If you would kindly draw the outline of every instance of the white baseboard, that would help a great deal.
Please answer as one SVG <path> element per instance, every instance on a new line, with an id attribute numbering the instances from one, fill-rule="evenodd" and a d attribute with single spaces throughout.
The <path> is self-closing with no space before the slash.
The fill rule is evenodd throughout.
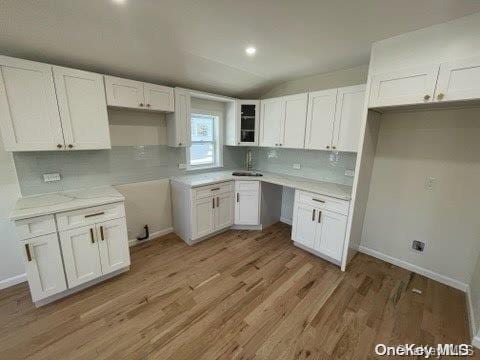
<path id="1" fill-rule="evenodd" d="M 470 338 L 472 339 L 472 344 L 474 344 L 477 333 L 476 325 L 475 316 L 473 308 L 473 304 L 471 296 L 471 289 L 469 285 L 467 287 L 466 293 L 467 309 L 467 313 L 469 321 Z M 477 341 L 477 345 L 474 346 L 479 347 L 480 347 L 480 341 L 479 343 L 480 337 Z"/>
<path id="2" fill-rule="evenodd" d="M 468 284 L 462 282 L 440 274 L 407 262 L 382 253 L 372 249 L 363 246 L 359 246 L 359 251 L 366 254 L 377 258 L 390 263 L 408 270 L 419 274 L 431 279 L 452 287 L 460 290 L 466 293 L 468 286 Z"/>
<path id="3" fill-rule="evenodd" d="M 234 225 L 229 229 L 236 230 L 262 230 L 263 228 L 262 224 L 258 225 Z"/>
<path id="4" fill-rule="evenodd" d="M 151 233 L 150 234 L 149 238 L 140 241 L 136 239 L 130 239 L 129 242 L 129 246 L 135 246 L 142 243 L 152 240 L 161 236 L 166 235 L 173 232 L 173 228 L 171 227 L 155 232 Z"/>
<path id="5" fill-rule="evenodd" d="M 26 273 L 15 276 L 0 281 L 0 290 L 3 289 L 16 285 L 20 283 L 25 282 L 27 281 L 27 277 Z"/>
<path id="6" fill-rule="evenodd" d="M 289 219 L 281 217 L 280 220 L 282 222 L 287 224 L 291 226 L 292 224 L 292 219 Z"/>
<path id="7" fill-rule="evenodd" d="M 478 336 L 474 336 L 472 341 L 472 345 L 478 349 L 480 349 L 480 337 Z"/>

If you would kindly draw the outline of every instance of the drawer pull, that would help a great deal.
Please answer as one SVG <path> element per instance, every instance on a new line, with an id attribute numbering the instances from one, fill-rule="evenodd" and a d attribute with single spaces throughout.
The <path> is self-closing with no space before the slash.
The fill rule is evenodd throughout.
<path id="1" fill-rule="evenodd" d="M 215 198 L 212 198 L 212 208 L 215 209 Z"/>
<path id="2" fill-rule="evenodd" d="M 91 242 L 93 245 L 95 242 L 93 228 L 90 228 L 90 232 Z"/>
<path id="3" fill-rule="evenodd" d="M 317 202 L 324 203 L 326 202 L 323 200 L 312 198 L 312 200 Z"/>
<path id="4" fill-rule="evenodd" d="M 218 187 L 216 188 L 212 188 L 211 191 L 216 191 L 221 189 Z"/>
<path id="5" fill-rule="evenodd" d="M 319 212 L 318 219 L 318 223 L 321 223 L 322 212 L 320 210 Z"/>
<path id="6" fill-rule="evenodd" d="M 103 241 L 105 240 L 104 235 L 104 230 L 103 226 L 100 226 L 100 230 L 101 240 Z"/>
<path id="7" fill-rule="evenodd" d="M 219 197 L 217 197 L 217 205 L 216 203 L 217 209 L 220 205 L 219 204 Z"/>
<path id="8" fill-rule="evenodd" d="M 25 248 L 28 261 L 31 262 L 32 260 L 32 258 L 30 250 L 29 244 L 25 244 Z"/>
<path id="9" fill-rule="evenodd" d="M 90 214 L 83 216 L 86 218 L 94 217 L 96 216 L 100 216 L 105 214 L 104 212 L 100 212 L 98 213 Z"/>
<path id="10" fill-rule="evenodd" d="M 313 209 L 312 214 L 312 221 L 315 221 L 315 209 Z"/>
<path id="11" fill-rule="evenodd" d="M 238 191 L 237 194 L 236 199 L 237 203 L 239 203 L 240 197 L 240 195 Z"/>

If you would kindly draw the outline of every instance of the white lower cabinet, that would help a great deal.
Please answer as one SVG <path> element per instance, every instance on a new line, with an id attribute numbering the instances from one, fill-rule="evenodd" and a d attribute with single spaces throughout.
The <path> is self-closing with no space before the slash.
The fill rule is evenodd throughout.
<path id="1" fill-rule="evenodd" d="M 235 225 L 260 225 L 260 181 L 235 181 Z"/>
<path id="2" fill-rule="evenodd" d="M 57 233 L 41 236 L 31 239 L 26 240 L 23 244 L 25 268 L 33 301 L 37 301 L 63 291 L 67 289 L 63 267 L 62 258 Z"/>
<path id="3" fill-rule="evenodd" d="M 221 194 L 216 197 L 215 204 L 215 219 L 214 223 L 216 231 L 229 227 L 234 224 L 234 215 L 233 196 L 232 191 L 228 193 Z"/>
<path id="4" fill-rule="evenodd" d="M 292 234 L 292 238 L 296 244 L 319 255 L 322 255 L 339 263 L 342 257 L 347 223 L 348 201 L 341 200 L 302 191 L 296 191 L 294 209 Z"/>
<path id="5" fill-rule="evenodd" d="M 116 219 L 104 222 L 103 222 L 96 225 L 97 233 L 97 240 L 99 248 L 102 272 L 103 275 L 113 272 L 130 265 L 130 260 L 128 244 L 129 243 L 123 240 L 128 238 L 126 223 L 123 219 Z"/>
<path id="6" fill-rule="evenodd" d="M 193 205 L 192 228 L 192 239 L 197 239 L 207 235 L 214 232 L 214 197 L 207 197 L 207 198 L 196 200 Z"/>

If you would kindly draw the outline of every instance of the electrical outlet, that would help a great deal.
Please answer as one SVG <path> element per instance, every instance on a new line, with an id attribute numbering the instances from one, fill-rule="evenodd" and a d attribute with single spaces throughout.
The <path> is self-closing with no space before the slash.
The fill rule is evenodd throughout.
<path id="1" fill-rule="evenodd" d="M 420 241 L 414 240 L 412 243 L 412 250 L 419 252 L 423 252 L 425 247 L 425 243 Z"/>
<path id="2" fill-rule="evenodd" d="M 436 183 L 436 178 L 430 176 L 426 178 L 425 183 L 425 189 L 428 191 L 433 191 L 435 187 Z"/>
<path id="3" fill-rule="evenodd" d="M 48 174 L 43 174 L 44 183 L 45 182 L 53 182 L 60 181 L 61 179 L 61 177 L 59 173 L 50 173 Z"/>
<path id="4" fill-rule="evenodd" d="M 178 164 L 178 168 L 180 169 L 184 169 L 183 170 L 187 168 L 186 164 Z"/>
<path id="5" fill-rule="evenodd" d="M 296 163 L 294 164 L 293 165 L 293 169 L 294 169 L 298 170 L 301 169 L 301 164 Z"/>
<path id="6" fill-rule="evenodd" d="M 353 170 L 346 169 L 345 172 L 345 176 L 352 177 L 356 176 L 355 175 L 355 171 Z"/>

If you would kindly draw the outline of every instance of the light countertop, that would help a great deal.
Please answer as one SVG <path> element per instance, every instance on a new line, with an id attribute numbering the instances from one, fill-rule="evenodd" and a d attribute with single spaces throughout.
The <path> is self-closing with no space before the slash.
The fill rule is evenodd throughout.
<path id="1" fill-rule="evenodd" d="M 61 212 L 80 209 L 95 206 L 124 201 L 124 196 L 112 187 L 107 186 L 93 188 L 52 193 L 23 197 L 18 200 L 14 209 L 10 215 L 10 220 L 17 220 L 39 216 Z"/>
<path id="2" fill-rule="evenodd" d="M 297 189 L 316 193 L 344 200 L 351 200 L 352 187 L 344 185 L 320 181 L 299 177 L 269 172 L 257 171 L 264 175 L 260 177 L 237 176 L 233 176 L 231 171 L 219 171 L 217 172 L 178 176 L 171 179 L 173 181 L 179 182 L 191 187 L 196 187 L 234 180 L 257 181 L 261 181 Z"/>

